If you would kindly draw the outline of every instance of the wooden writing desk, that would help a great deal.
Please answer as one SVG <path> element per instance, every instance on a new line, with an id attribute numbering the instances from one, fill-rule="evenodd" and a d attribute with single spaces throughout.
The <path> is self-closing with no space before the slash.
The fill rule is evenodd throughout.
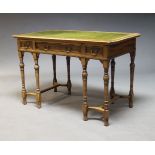
<path id="1" fill-rule="evenodd" d="M 78 57 L 81 62 L 83 70 L 82 72 L 83 86 L 83 102 L 82 107 L 84 120 L 87 121 L 87 114 L 89 109 L 96 110 L 103 113 L 104 123 L 105 126 L 108 126 L 109 112 L 109 104 L 115 101 L 115 99 L 126 97 L 129 101 L 129 107 L 131 108 L 133 105 L 133 89 L 134 69 L 135 65 L 134 62 L 136 50 L 136 38 L 141 35 L 137 33 L 107 32 L 78 31 L 58 30 L 50 30 L 48 31 L 38 32 L 16 35 L 13 37 L 17 38 L 19 59 L 20 61 L 20 66 L 22 85 L 22 94 L 23 104 L 26 104 L 27 95 L 35 95 L 37 105 L 40 109 L 41 105 L 41 93 L 42 93 L 51 89 L 54 89 L 55 93 L 57 91 L 57 87 L 62 86 L 67 86 L 68 90 L 68 94 L 71 94 L 70 66 L 70 57 Z M 104 98 L 103 105 L 99 107 L 92 107 L 88 105 L 87 100 L 87 66 L 89 59 L 93 59 L 98 60 L 103 64 L 104 72 L 103 81 L 104 79 Z M 128 53 L 130 54 L 131 61 L 130 66 L 130 88 L 129 95 L 124 96 L 116 94 L 114 88 L 114 80 L 115 62 L 114 58 Z M 40 90 L 39 81 L 39 67 L 38 62 L 39 54 L 51 54 L 53 59 L 53 72 L 54 70 L 53 86 L 50 87 L 44 90 Z M 36 81 L 36 92 L 27 92 L 25 85 L 24 64 L 23 60 L 24 52 L 32 53 L 34 60 L 35 65 L 34 65 Z M 58 84 L 56 76 L 56 55 L 66 56 L 68 76 L 67 84 Z M 109 93 L 109 70 L 110 60 L 111 62 L 111 88 Z"/>

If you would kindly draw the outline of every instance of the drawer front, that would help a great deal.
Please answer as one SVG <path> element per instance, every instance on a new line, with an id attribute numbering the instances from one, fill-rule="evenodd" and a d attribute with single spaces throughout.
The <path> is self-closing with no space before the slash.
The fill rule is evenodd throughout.
<path id="1" fill-rule="evenodd" d="M 29 50 L 33 50 L 33 42 L 30 40 L 20 40 L 19 45 L 19 49 L 21 50 L 25 50 L 25 51 Z"/>
<path id="2" fill-rule="evenodd" d="M 37 42 L 36 41 L 35 46 L 36 51 L 42 51 L 44 52 L 49 51 L 53 52 L 51 51 L 55 52 L 53 51 L 57 52 L 61 52 L 68 53 L 72 52 L 76 53 L 80 51 L 80 47 L 81 46 L 68 44 L 54 43 L 41 42 Z"/>
<path id="3" fill-rule="evenodd" d="M 85 47 L 85 54 L 90 56 L 91 57 L 95 58 L 102 57 L 103 57 L 103 51 L 101 47 L 97 46 L 89 46 L 89 45 Z"/>
<path id="4" fill-rule="evenodd" d="M 56 43 L 40 42 L 36 42 L 35 45 L 35 50 L 39 52 L 48 53 L 52 53 L 60 55 L 62 54 L 63 55 L 80 56 L 85 56 L 91 58 L 98 58 L 96 59 L 103 57 L 103 52 L 101 51 L 103 51 L 101 47 L 99 46 L 86 45 L 82 44 L 78 44 L 74 45 L 76 44 L 60 43 Z"/>
<path id="5" fill-rule="evenodd" d="M 40 41 L 24 40 L 20 40 L 19 43 L 19 49 L 25 51 L 42 53 L 46 54 L 50 54 L 63 55 L 77 57 L 83 57 L 95 59 L 102 59 L 103 57 L 103 48 L 100 46 L 99 46 L 88 44 L 77 43 L 73 44 L 69 43 L 63 43 L 57 42 L 59 43 L 52 42 Z"/>

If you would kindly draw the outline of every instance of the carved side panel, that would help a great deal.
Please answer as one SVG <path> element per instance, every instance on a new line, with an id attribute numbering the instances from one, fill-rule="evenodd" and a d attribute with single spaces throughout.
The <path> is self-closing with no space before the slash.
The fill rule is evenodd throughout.
<path id="1" fill-rule="evenodd" d="M 132 40 L 127 40 L 122 42 L 116 43 L 118 44 L 110 45 L 109 48 L 110 52 L 108 53 L 110 54 L 109 57 L 112 58 L 120 56 L 124 54 L 129 53 L 133 51 L 134 51 L 136 44 L 136 39 L 130 39 Z"/>

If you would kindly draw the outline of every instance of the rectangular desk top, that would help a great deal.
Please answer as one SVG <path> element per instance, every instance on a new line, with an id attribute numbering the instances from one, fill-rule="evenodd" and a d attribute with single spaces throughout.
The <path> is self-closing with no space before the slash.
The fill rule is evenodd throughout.
<path id="1" fill-rule="evenodd" d="M 39 39 L 57 40 L 75 41 L 81 41 L 96 42 L 107 43 L 112 43 L 117 42 L 128 39 L 133 38 L 139 37 L 141 35 L 138 33 L 133 33 L 115 32 L 108 32 L 92 31 L 88 31 L 70 30 L 46 30 L 48 31 L 35 32 L 23 34 L 15 35 L 13 35 L 13 37 L 18 38 L 22 38 Z"/>

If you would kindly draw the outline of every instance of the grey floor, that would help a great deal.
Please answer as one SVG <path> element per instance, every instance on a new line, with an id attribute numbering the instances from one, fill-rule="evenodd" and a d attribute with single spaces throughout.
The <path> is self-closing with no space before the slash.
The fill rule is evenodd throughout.
<path id="1" fill-rule="evenodd" d="M 80 63 L 78 59 L 73 58 L 71 62 L 72 92 L 71 96 L 67 96 L 67 89 L 63 87 L 59 88 L 57 94 L 52 91 L 47 92 L 42 95 L 42 103 L 43 105 L 41 109 L 37 109 L 34 102 L 34 98 L 28 97 L 28 105 L 22 105 L 20 93 L 21 87 L 20 75 L 17 58 L 16 60 L 16 64 L 12 62 L 6 63 L 5 67 L 1 65 L 0 84 L 1 87 L 0 92 L 0 140 L 155 140 L 155 103 L 154 82 L 153 84 L 155 74 L 143 74 L 137 71 L 136 70 L 135 89 L 135 95 L 134 106 L 132 109 L 128 108 L 128 101 L 124 99 L 117 100 L 116 103 L 110 106 L 110 126 L 105 128 L 101 119 L 102 115 L 96 112 L 89 112 L 89 119 L 86 123 L 82 119 L 81 105 L 82 103 L 82 91 L 81 68 Z M 103 104 L 103 72 L 102 65 L 98 62 L 94 61 L 90 61 L 88 68 L 89 77 L 88 80 L 88 97 L 89 104 Z M 127 94 L 129 89 L 129 84 L 128 61 L 123 67 L 119 66 L 119 62 L 116 67 L 116 91 L 120 93 Z M 45 60 L 41 64 L 40 72 L 41 78 L 41 88 L 44 88 L 50 85 L 52 80 L 52 71 L 51 58 L 48 56 L 42 56 L 41 60 Z M 26 67 L 26 73 L 27 89 L 32 91 L 35 87 L 33 64 L 31 56 L 27 56 L 25 61 Z M 66 82 L 66 73 L 65 58 L 58 58 L 57 67 L 57 80 L 63 83 Z"/>

